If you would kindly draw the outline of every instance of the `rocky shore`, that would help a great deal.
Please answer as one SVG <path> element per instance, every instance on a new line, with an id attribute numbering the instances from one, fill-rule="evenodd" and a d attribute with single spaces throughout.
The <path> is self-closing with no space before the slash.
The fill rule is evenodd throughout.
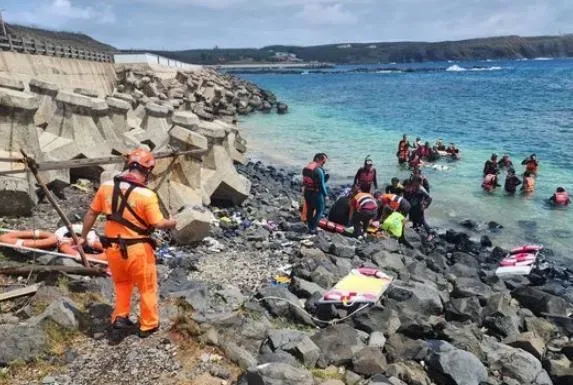
<path id="1" fill-rule="evenodd" d="M 407 249 L 390 239 L 356 240 L 324 232 L 310 239 L 298 217 L 299 176 L 261 163 L 249 163 L 236 169 L 252 182 L 250 195 L 239 207 L 211 207 L 216 219 L 207 238 L 197 246 L 164 248 L 158 252 L 161 301 L 161 331 L 146 341 L 131 335 L 116 346 L 108 345 L 106 329 L 114 295 L 109 278 L 89 278 L 60 274 L 33 274 L 29 277 L 1 277 L 3 287 L 36 281 L 44 283 L 33 297 L 1 302 L 0 348 L 0 381 L 9 384 L 294 384 L 372 384 L 457 385 L 546 384 L 565 385 L 573 383 L 573 317 L 573 270 L 557 266 L 545 277 L 498 279 L 493 272 L 507 251 L 470 240 L 469 235 L 444 229 L 434 241 L 427 243 L 409 227 L 405 236 L 415 248 Z M 339 322 L 357 309 L 318 306 L 317 299 L 352 269 L 361 266 L 377 267 L 395 278 L 380 303 Z M 40 203 L 31 219 L 2 221 L 1 225 L 22 228 L 34 225 L 50 229 L 58 227 L 50 206 Z M 81 212 L 92 197 L 90 192 L 66 189 L 68 215 Z M 5 252 L 0 266 L 30 257 L 41 263 L 65 263 L 47 256 L 26 256 Z M 281 270 L 292 270 L 291 283 L 273 285 L 272 279 Z"/>

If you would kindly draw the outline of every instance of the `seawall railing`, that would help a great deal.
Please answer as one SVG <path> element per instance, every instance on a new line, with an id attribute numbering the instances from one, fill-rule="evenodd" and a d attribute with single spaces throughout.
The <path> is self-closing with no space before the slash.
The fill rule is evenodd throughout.
<path id="1" fill-rule="evenodd" d="M 20 38 L 15 38 L 9 35 L 7 36 L 0 36 L 0 49 L 3 51 L 8 51 L 41 55 L 70 58 L 82 60 L 104 62 L 113 62 L 113 54 L 85 49 L 80 49 L 70 46 L 62 46 L 36 40 Z"/>

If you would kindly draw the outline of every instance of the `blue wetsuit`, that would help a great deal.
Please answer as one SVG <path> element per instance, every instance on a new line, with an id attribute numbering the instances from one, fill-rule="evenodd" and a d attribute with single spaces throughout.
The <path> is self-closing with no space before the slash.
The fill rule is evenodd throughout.
<path id="1" fill-rule="evenodd" d="M 325 199 L 327 195 L 327 190 L 324 170 L 320 167 L 316 167 L 316 172 L 318 177 L 319 191 L 309 191 L 305 190 L 304 197 L 306 202 L 308 215 L 308 224 L 309 232 L 315 232 L 318 224 L 318 223 L 324 214 L 325 208 Z"/>

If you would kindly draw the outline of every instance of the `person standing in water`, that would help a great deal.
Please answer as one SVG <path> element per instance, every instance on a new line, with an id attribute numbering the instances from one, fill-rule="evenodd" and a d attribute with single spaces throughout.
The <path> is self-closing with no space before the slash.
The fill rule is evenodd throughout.
<path id="1" fill-rule="evenodd" d="M 367 156 L 364 162 L 364 165 L 357 172 L 354 179 L 354 185 L 359 186 L 363 192 L 372 192 L 372 185 L 376 189 L 378 189 L 377 175 L 376 170 L 373 166 L 373 162 L 369 156 Z"/>
<path id="2" fill-rule="evenodd" d="M 523 182 L 521 189 L 522 193 L 528 194 L 534 192 L 535 188 L 535 176 L 529 171 L 525 171 L 524 175 Z"/>
<path id="3" fill-rule="evenodd" d="M 538 172 L 539 163 L 538 162 L 535 154 L 531 154 L 528 158 L 524 159 L 521 164 L 526 166 L 526 172 L 528 172 L 536 176 Z"/>
<path id="4" fill-rule="evenodd" d="M 303 178 L 304 198 L 307 208 L 308 217 L 307 215 L 309 234 L 316 234 L 316 229 L 319 221 L 324 214 L 327 194 L 326 181 L 326 175 L 323 168 L 327 160 L 327 155 L 324 153 L 319 153 L 314 156 L 313 161 L 303 169 L 302 174 Z"/>
<path id="5" fill-rule="evenodd" d="M 498 162 L 498 167 L 501 169 L 511 169 L 513 168 L 513 164 L 509 155 L 505 154 L 501 157 L 503 158 Z"/>
<path id="6" fill-rule="evenodd" d="M 399 164 L 403 164 L 407 162 L 410 156 L 410 143 L 408 142 L 407 135 L 404 134 L 401 141 L 400 141 L 398 145 L 398 149 L 396 154 L 398 158 Z"/>
<path id="7" fill-rule="evenodd" d="M 385 193 L 388 194 L 393 194 L 401 196 L 402 195 L 404 191 L 404 187 L 400 182 L 399 178 L 395 177 L 394 176 L 391 180 L 391 185 L 386 186 Z"/>
<path id="8" fill-rule="evenodd" d="M 512 195 L 516 193 L 517 189 L 518 186 L 522 184 L 522 182 L 516 174 L 514 169 L 510 168 L 508 171 L 506 179 L 504 188 L 507 193 Z"/>
<path id="9" fill-rule="evenodd" d="M 483 176 L 486 177 L 486 176 L 491 174 L 496 175 L 500 172 L 499 171 L 497 160 L 498 158 L 497 154 L 492 154 L 490 159 L 485 162 L 483 172 Z"/>

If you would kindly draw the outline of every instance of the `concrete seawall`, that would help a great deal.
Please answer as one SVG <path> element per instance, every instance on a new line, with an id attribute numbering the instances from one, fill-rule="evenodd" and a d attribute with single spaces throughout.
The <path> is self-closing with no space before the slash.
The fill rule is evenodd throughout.
<path id="1" fill-rule="evenodd" d="M 83 88 L 97 91 L 101 97 L 113 93 L 116 81 L 115 67 L 113 63 L 99 62 L 49 56 L 37 55 L 9 52 L 0 52 L 0 75 L 9 74 L 11 78 L 21 79 L 26 85 L 32 79 L 48 82 L 58 86 L 60 90 L 71 91 L 76 88 Z"/>

